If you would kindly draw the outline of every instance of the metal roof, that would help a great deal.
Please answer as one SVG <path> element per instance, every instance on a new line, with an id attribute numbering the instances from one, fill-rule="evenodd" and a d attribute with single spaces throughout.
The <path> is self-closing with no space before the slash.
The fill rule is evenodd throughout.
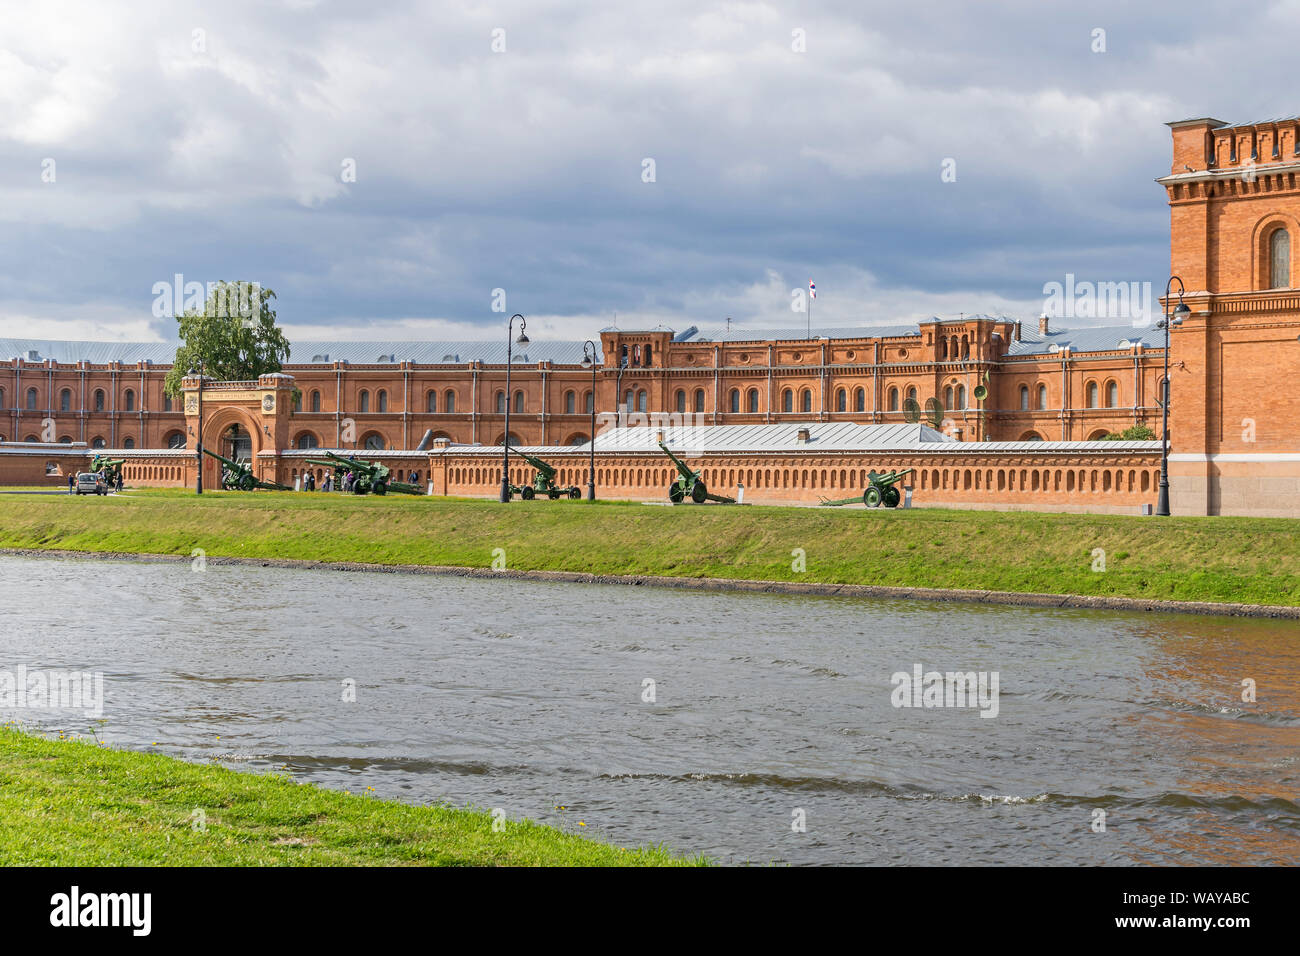
<path id="1" fill-rule="evenodd" d="M 1085 352 L 1127 350 L 1130 343 L 1142 342 L 1145 348 L 1163 348 L 1163 333 L 1151 327 L 1140 328 L 1127 325 L 1053 330 L 1045 335 L 1022 324 L 1022 340 L 1010 342 L 1006 355 L 1011 356 L 1052 353 L 1053 348 L 1068 345 L 1074 353 Z"/>
<path id="2" fill-rule="evenodd" d="M 783 422 L 778 424 L 741 425 L 661 426 L 655 425 L 607 429 L 596 437 L 595 450 L 599 452 L 658 452 L 657 435 L 662 430 L 667 446 L 672 450 L 690 454 L 760 451 L 844 451 L 909 450 L 943 444 L 960 444 L 923 424 L 861 424 L 849 422 Z M 802 443 L 797 439 L 800 429 L 808 429 L 810 440 Z M 589 443 L 580 446 L 571 446 L 571 450 L 591 450 Z"/>

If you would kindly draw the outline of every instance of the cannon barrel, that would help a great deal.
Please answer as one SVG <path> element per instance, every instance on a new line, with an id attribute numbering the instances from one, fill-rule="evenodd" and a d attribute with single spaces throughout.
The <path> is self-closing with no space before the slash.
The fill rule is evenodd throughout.
<path id="1" fill-rule="evenodd" d="M 512 452 L 532 466 L 547 479 L 553 479 L 557 472 L 557 469 L 546 462 L 512 447 L 508 447 L 508 451 Z"/>
<path id="2" fill-rule="evenodd" d="M 698 474 L 691 469 L 671 452 L 663 442 L 658 442 L 659 446 L 663 451 L 675 464 L 682 478 L 690 480 L 698 477 Z"/>
<path id="3" fill-rule="evenodd" d="M 205 454 L 218 460 L 230 468 L 240 471 L 251 471 L 248 467 L 225 457 L 205 447 L 201 450 Z"/>

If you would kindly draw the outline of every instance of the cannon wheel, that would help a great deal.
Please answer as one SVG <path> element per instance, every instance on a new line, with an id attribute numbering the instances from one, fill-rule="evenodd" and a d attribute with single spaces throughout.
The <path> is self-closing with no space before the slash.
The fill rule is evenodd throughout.
<path id="1" fill-rule="evenodd" d="M 382 496 L 386 494 L 387 490 L 387 485 L 383 482 L 377 482 L 371 486 L 371 492 L 378 496 Z"/>
<path id="2" fill-rule="evenodd" d="M 697 480 L 693 485 L 690 492 L 693 502 L 700 504 L 704 503 L 707 498 L 707 489 L 703 481 Z"/>
<path id="3" fill-rule="evenodd" d="M 575 486 L 568 489 L 568 498 L 575 500 L 581 498 L 581 490 Z"/>
<path id="4" fill-rule="evenodd" d="M 901 500 L 901 496 L 898 490 L 892 486 L 888 486 L 883 493 L 883 503 L 886 508 L 896 508 L 899 504 Z"/>
<path id="5" fill-rule="evenodd" d="M 255 485 L 255 480 L 251 474 L 243 474 L 238 480 L 238 486 L 239 490 L 250 491 L 254 489 Z"/>
<path id="6" fill-rule="evenodd" d="M 533 500 L 535 496 L 535 490 L 530 486 L 524 486 L 520 492 L 522 500 Z"/>
<path id="7" fill-rule="evenodd" d="M 668 494 L 671 502 L 674 504 L 679 504 L 684 500 L 685 494 L 679 482 L 675 482 L 670 485 Z"/>
<path id="8" fill-rule="evenodd" d="M 880 490 L 874 485 L 870 485 L 864 490 L 863 497 L 864 505 L 869 508 L 875 508 L 879 507 L 882 501 L 882 495 Z"/>

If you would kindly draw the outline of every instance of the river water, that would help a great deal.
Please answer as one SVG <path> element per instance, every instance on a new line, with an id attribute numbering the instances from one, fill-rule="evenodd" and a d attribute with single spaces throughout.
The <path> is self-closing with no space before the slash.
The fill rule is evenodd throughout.
<path id="1" fill-rule="evenodd" d="M 301 780 L 423 804 L 444 801 L 500 809 L 627 846 L 661 843 L 730 864 L 1291 864 L 1300 861 L 1300 622 L 705 592 L 411 575 L 0 557 L 0 667 L 104 672 L 102 722 L 70 710 L 0 709 L 33 727 L 87 732 L 115 744 L 251 769 L 286 770 Z M 926 671 L 997 674 L 981 706 L 898 707 L 895 674 Z M 1243 680 L 1254 681 L 1256 702 L 1242 702 Z"/>

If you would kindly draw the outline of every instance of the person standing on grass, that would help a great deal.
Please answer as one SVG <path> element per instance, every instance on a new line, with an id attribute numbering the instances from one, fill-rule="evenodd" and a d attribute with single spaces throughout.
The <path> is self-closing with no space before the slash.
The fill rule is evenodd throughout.
<path id="1" fill-rule="evenodd" d="M 77 477 L 75 471 L 69 473 L 68 480 L 69 489 L 68 494 L 74 494 L 75 492 Z"/>

